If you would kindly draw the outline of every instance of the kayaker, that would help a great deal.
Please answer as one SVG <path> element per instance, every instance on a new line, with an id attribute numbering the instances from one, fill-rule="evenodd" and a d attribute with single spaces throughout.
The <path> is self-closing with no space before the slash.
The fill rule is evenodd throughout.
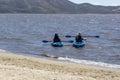
<path id="1" fill-rule="evenodd" d="M 57 33 L 55 33 L 53 40 L 53 42 L 61 42 L 61 41 Z"/>
<path id="2" fill-rule="evenodd" d="M 81 33 L 77 33 L 79 34 L 75 37 L 76 42 L 82 42 L 83 40 L 82 35 L 81 37 Z"/>

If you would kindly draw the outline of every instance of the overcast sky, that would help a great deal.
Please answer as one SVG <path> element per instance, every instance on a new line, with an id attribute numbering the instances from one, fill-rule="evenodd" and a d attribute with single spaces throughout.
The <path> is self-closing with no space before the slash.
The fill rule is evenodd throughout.
<path id="1" fill-rule="evenodd" d="M 109 6 L 113 5 L 114 6 L 119 5 L 120 7 L 120 0 L 68 0 L 79 4 L 80 3 L 89 3 L 97 5 L 103 5 L 108 6 L 111 5 Z"/>

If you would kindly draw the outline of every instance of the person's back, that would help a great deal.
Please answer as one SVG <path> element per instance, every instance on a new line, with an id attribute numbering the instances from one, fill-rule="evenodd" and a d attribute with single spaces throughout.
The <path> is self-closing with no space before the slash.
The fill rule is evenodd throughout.
<path id="1" fill-rule="evenodd" d="M 54 39 L 53 37 L 53 42 L 61 42 L 60 38 L 59 38 L 58 34 L 55 34 Z"/>
<path id="2" fill-rule="evenodd" d="M 78 34 L 75 38 L 76 42 L 82 42 L 83 40 L 83 39 L 80 33 L 78 33 Z"/>

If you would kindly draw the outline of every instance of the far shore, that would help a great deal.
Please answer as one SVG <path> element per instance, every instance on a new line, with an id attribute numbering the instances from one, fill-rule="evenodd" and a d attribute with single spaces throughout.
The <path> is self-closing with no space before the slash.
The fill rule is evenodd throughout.
<path id="1" fill-rule="evenodd" d="M 110 69 L 98 67 L 85 65 L 71 63 L 65 62 L 56 61 L 40 59 L 41 58 L 30 57 L 19 55 L 18 55 L 11 53 L 5 52 L 1 52 L 0 55 L 0 80 L 119 80 L 120 78 L 120 70 Z"/>

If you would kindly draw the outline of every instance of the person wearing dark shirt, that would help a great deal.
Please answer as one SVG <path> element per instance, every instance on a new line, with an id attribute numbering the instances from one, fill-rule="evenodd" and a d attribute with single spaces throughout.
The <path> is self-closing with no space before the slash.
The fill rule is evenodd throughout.
<path id="1" fill-rule="evenodd" d="M 61 41 L 57 33 L 54 35 L 53 42 L 61 42 Z"/>
<path id="2" fill-rule="evenodd" d="M 83 40 L 82 35 L 81 37 L 81 33 L 77 33 L 79 34 L 75 37 L 76 42 L 82 42 Z"/>

